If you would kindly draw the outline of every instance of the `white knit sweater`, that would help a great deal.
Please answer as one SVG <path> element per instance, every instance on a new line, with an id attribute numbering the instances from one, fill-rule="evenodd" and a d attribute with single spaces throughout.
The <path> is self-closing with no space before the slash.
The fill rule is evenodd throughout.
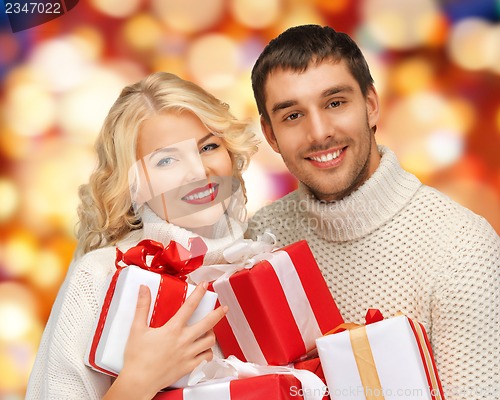
<path id="1" fill-rule="evenodd" d="M 294 192 L 262 209 L 251 219 L 247 236 L 254 239 L 267 228 L 276 234 L 281 246 L 303 239 L 308 241 L 344 319 L 350 322 L 363 323 L 367 308 L 379 308 L 387 318 L 400 311 L 424 324 L 429 335 L 447 400 L 458 399 L 500 399 L 500 238 L 486 221 L 432 188 L 422 185 L 416 177 L 402 169 L 394 153 L 380 145 L 381 163 L 375 173 L 356 191 L 342 200 L 330 203 L 320 202 L 302 185 Z"/>
<path id="2" fill-rule="evenodd" d="M 107 288 L 107 276 L 115 271 L 116 247 L 112 246 L 90 252 L 72 262 L 70 266 L 65 280 L 58 294 L 45 329 L 29 381 L 26 399 L 101 399 L 112 383 L 112 378 L 89 368 L 84 363 L 85 350 L 93 333 L 93 324 L 100 311 L 101 300 Z M 145 207 L 142 216 L 144 228 L 134 232 L 118 246 L 123 251 L 135 245 L 142 239 L 151 239 L 167 244 L 173 239 L 188 249 L 188 239 L 194 235 L 190 232 L 159 219 L 149 208 Z M 242 232 L 237 232 L 238 226 L 233 226 L 234 235 L 216 240 L 205 240 L 209 249 L 203 263 L 207 265 L 223 262 L 222 251 L 236 239 L 242 237 Z M 222 356 L 218 348 L 214 348 L 214 356 L 218 357 Z"/>

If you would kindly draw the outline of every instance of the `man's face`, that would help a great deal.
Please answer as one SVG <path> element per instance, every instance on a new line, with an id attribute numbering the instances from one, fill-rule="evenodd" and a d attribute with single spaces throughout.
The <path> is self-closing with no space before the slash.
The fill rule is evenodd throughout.
<path id="1" fill-rule="evenodd" d="M 270 124 L 261 118 L 262 128 L 267 140 L 275 151 L 280 153 L 286 165 L 292 174 L 312 191 L 318 199 L 327 201 L 338 200 L 353 192 L 375 171 L 379 164 L 380 158 L 371 128 L 375 126 L 378 120 L 378 96 L 372 87 L 368 92 L 366 98 L 362 95 L 359 85 L 343 61 L 337 62 L 326 60 L 318 64 L 310 64 L 304 73 L 279 69 L 272 72 L 268 77 L 265 85 L 266 109 L 270 117 Z"/>

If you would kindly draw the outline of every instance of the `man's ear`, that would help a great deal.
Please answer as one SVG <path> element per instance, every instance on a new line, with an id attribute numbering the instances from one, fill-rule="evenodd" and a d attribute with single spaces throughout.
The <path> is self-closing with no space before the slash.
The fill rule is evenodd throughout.
<path id="1" fill-rule="evenodd" d="M 368 89 L 367 95 L 366 96 L 367 114 L 369 126 L 372 130 L 377 125 L 379 118 L 379 100 L 378 95 L 373 84 Z"/>
<path id="2" fill-rule="evenodd" d="M 272 148 L 275 152 L 280 153 L 278 144 L 271 125 L 263 116 L 260 117 L 261 128 L 264 135 L 267 141 Z"/>

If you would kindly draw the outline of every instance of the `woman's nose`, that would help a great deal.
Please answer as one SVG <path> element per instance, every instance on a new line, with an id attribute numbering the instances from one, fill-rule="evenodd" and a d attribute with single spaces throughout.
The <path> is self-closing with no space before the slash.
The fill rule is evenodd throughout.
<path id="1" fill-rule="evenodd" d="M 206 179 L 208 174 L 207 169 L 203 163 L 199 154 L 191 156 L 189 163 L 187 172 L 185 178 L 186 182 L 191 182 Z"/>

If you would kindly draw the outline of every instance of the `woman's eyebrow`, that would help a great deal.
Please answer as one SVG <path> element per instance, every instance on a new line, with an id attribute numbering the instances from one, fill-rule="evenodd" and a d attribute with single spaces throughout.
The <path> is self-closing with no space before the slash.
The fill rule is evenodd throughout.
<path id="1" fill-rule="evenodd" d="M 148 159 L 149 160 L 155 155 L 159 153 L 170 153 L 179 152 L 179 148 L 175 147 L 162 147 L 164 148 L 159 148 L 153 151 L 153 152 L 149 154 Z M 204 142 L 208 139 L 213 136 L 215 136 L 213 133 L 209 133 L 197 141 L 198 145 L 199 145 Z"/>
<path id="2" fill-rule="evenodd" d="M 148 160 L 151 160 L 152 157 L 159 153 L 172 153 L 179 152 L 179 149 L 176 147 L 167 147 L 163 148 L 159 148 L 150 153 L 148 157 Z"/>
<path id="3" fill-rule="evenodd" d="M 209 133 L 203 137 L 197 142 L 198 144 L 199 145 L 204 142 L 208 139 L 213 136 L 216 136 L 213 133 Z"/>

